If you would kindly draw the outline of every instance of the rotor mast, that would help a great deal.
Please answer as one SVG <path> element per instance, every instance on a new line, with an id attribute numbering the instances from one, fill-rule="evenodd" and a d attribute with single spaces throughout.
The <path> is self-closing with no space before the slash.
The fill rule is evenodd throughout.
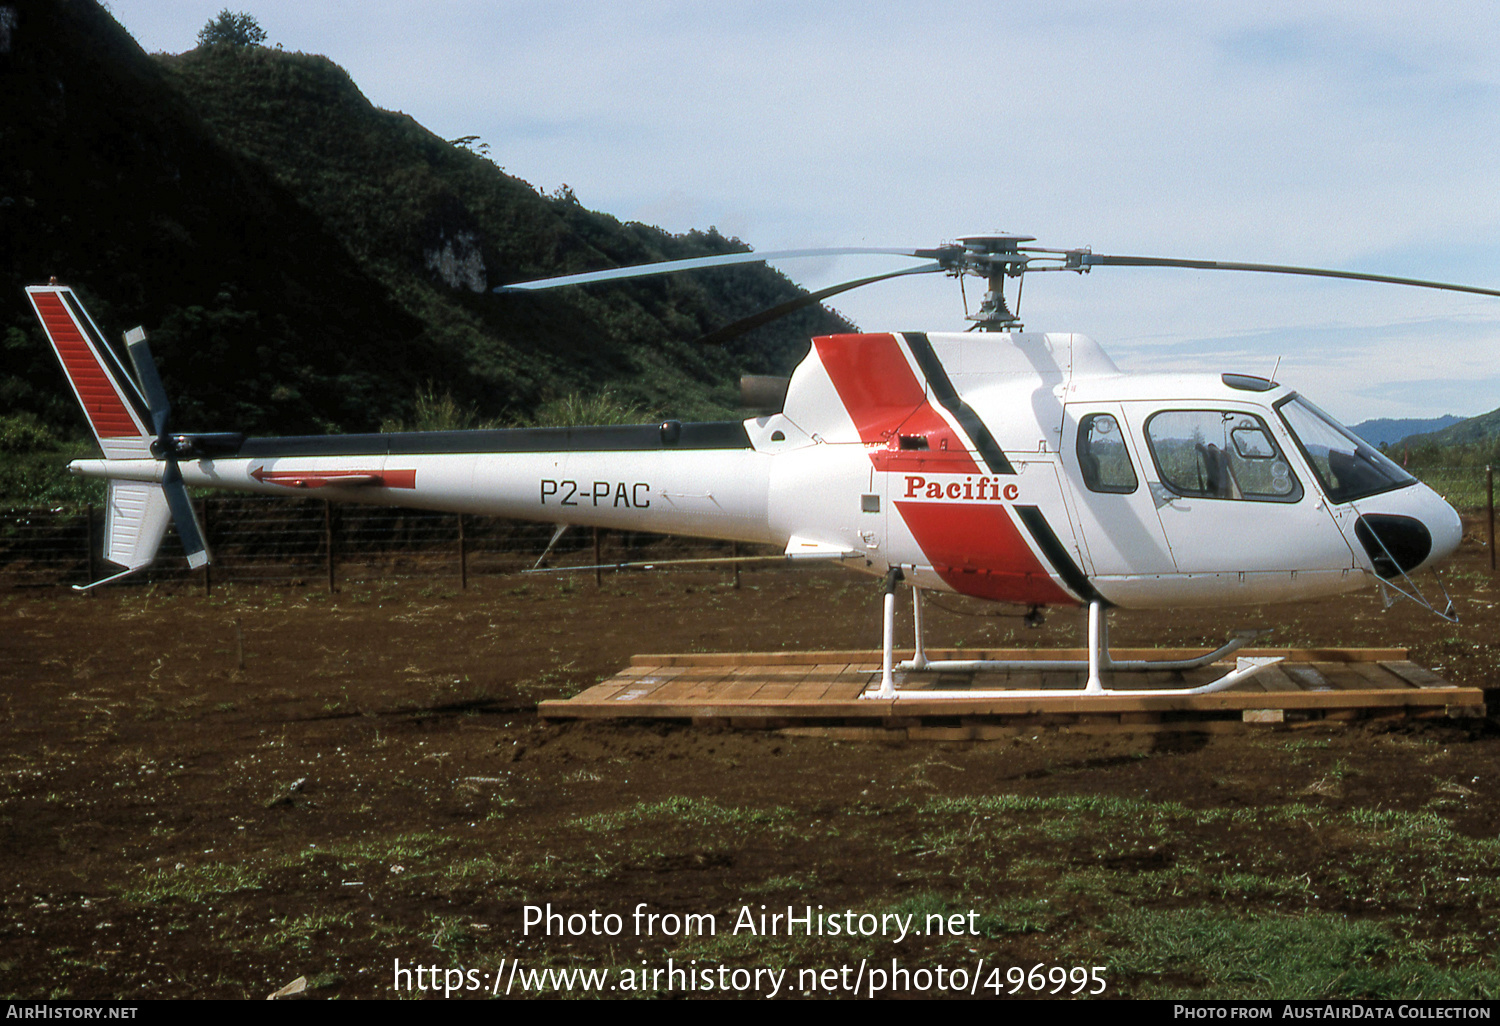
<path id="1" fill-rule="evenodd" d="M 1020 331 L 1023 327 L 1017 314 L 1010 310 L 1004 294 L 1005 277 L 1022 279 L 1029 257 L 1019 250 L 1022 243 L 1034 241 L 1035 237 L 1020 235 L 965 236 L 959 240 L 963 247 L 961 260 L 953 271 L 956 276 L 972 272 L 987 278 L 987 290 L 978 312 L 966 316 L 980 332 Z M 1018 301 L 1020 288 L 1018 281 Z"/>

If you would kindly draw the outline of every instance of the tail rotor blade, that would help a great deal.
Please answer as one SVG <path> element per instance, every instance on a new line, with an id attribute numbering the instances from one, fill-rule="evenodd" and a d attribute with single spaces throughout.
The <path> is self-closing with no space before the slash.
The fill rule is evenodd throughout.
<path id="1" fill-rule="evenodd" d="M 170 420 L 171 404 L 160 378 L 143 330 L 138 327 L 126 333 L 127 350 L 152 416 L 154 429 L 159 440 L 165 439 Z"/>
<path id="2" fill-rule="evenodd" d="M 150 410 L 157 439 L 156 451 L 166 461 L 161 486 L 190 567 L 196 569 L 207 564 L 210 560 L 205 539 L 190 497 L 187 492 L 176 457 L 177 447 L 169 434 L 171 404 L 157 369 L 142 328 L 135 328 L 125 334 L 127 350 Z"/>
<path id="3" fill-rule="evenodd" d="M 202 530 L 175 459 L 168 457 L 162 483 L 162 487 L 175 525 L 190 567 L 196 569 L 209 563 L 210 558 Z"/>

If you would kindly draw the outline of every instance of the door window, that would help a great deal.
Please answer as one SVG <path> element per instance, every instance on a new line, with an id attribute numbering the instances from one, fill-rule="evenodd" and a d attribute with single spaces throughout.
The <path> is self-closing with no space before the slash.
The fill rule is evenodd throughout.
<path id="1" fill-rule="evenodd" d="M 1296 502 L 1302 497 L 1302 488 L 1263 420 L 1249 413 L 1212 410 L 1171 410 L 1154 413 L 1146 422 L 1145 432 L 1148 446 L 1164 485 L 1178 495 L 1215 499 L 1285 502 Z"/>
<path id="2" fill-rule="evenodd" d="M 1083 481 L 1090 490 L 1103 493 L 1130 494 L 1138 488 L 1138 481 L 1117 418 L 1110 414 L 1090 414 L 1080 420 L 1077 449 L 1080 470 Z"/>

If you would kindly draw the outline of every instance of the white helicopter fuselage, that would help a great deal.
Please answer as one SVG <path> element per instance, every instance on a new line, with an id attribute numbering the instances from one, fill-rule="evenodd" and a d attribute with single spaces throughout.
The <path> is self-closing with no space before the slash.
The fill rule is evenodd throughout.
<path id="1" fill-rule="evenodd" d="M 612 529 L 658 532 L 776 545 L 792 557 L 826 558 L 878 575 L 897 567 L 914 586 L 1033 606 L 1097 602 L 1127 608 L 1254 604 L 1321 597 L 1414 571 L 1448 556 L 1460 539 L 1459 517 L 1442 498 L 1360 444 L 1285 387 L 1247 376 L 1125 374 L 1089 338 L 1068 334 L 899 334 L 818 337 L 791 379 L 782 411 L 736 423 L 247 439 L 227 451 L 178 460 L 183 482 L 192 486 L 444 510 Z M 69 357 L 58 351 L 94 425 L 115 424 L 116 438 L 99 437 L 107 458 L 74 462 L 74 473 L 111 480 L 112 552 L 139 554 L 144 547 L 127 534 L 164 530 L 163 507 L 142 491 L 164 480 L 138 402 L 115 382 L 117 399 L 85 399 Z M 140 439 L 118 425 L 133 414 Z"/>

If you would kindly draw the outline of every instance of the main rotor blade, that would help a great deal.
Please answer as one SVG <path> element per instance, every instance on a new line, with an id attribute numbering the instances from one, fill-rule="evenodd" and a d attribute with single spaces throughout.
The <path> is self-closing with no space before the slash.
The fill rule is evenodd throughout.
<path id="1" fill-rule="evenodd" d="M 534 291 L 559 287 L 641 277 L 742 263 L 797 258 L 854 255 L 888 255 L 918 258 L 932 254 L 911 249 L 849 247 L 723 254 L 717 256 L 658 262 L 521 282 L 495 288 L 494 292 Z"/>
<path id="2" fill-rule="evenodd" d="M 1349 279 L 1453 291 L 1500 297 L 1500 291 L 1464 285 L 1381 275 L 1326 269 L 1279 265 L 1131 256 L 1118 256 L 1084 253 L 1081 257 L 1081 267 L 1100 266 L 1169 267 L 1180 268 L 1262 272 Z"/>
<path id="3" fill-rule="evenodd" d="M 806 307 L 814 305 L 831 296 L 869 284 L 900 276 L 942 271 L 945 267 L 939 263 L 932 263 L 846 282 L 798 297 L 725 326 L 698 339 L 697 344 L 719 344 Z"/>

